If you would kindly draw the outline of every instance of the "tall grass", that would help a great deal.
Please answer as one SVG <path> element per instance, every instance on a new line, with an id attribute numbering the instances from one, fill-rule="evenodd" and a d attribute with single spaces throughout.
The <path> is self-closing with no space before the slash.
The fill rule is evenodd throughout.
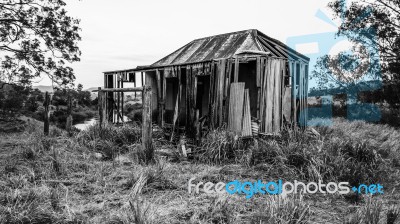
<path id="1" fill-rule="evenodd" d="M 102 127 L 98 125 L 94 125 L 83 131 L 77 134 L 75 138 L 76 138 L 79 144 L 83 145 L 92 150 L 95 150 L 103 154 L 104 159 L 113 159 L 117 153 L 127 152 L 129 150 L 129 146 L 135 144 L 139 142 L 141 138 L 141 129 L 138 125 L 134 124 L 126 124 L 119 127 L 112 125 L 106 125 Z"/>

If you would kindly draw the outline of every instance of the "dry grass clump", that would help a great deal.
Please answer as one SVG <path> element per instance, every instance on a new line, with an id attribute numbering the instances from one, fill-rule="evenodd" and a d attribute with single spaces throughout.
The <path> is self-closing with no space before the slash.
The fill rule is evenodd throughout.
<path id="1" fill-rule="evenodd" d="M 247 151 L 248 141 L 241 139 L 238 136 L 224 128 L 221 128 L 211 131 L 202 139 L 199 151 L 202 152 L 196 157 L 202 162 L 213 164 L 233 163 L 237 163 L 242 162 Z"/>
<path id="2" fill-rule="evenodd" d="M 261 200 L 265 200 L 265 204 L 263 204 L 263 208 L 252 214 L 248 218 L 254 223 L 275 223 L 279 224 L 288 223 L 298 223 L 300 224 L 309 223 L 309 219 L 311 214 L 309 206 L 304 200 L 301 194 L 284 197 L 286 196 L 268 196 Z"/>
<path id="3" fill-rule="evenodd" d="M 368 197 L 365 204 L 361 206 L 356 208 L 356 210 L 347 217 L 345 219 L 344 223 L 349 224 L 395 224 L 399 220 L 400 210 L 399 208 L 394 206 L 390 207 L 387 211 L 384 211 L 383 201 L 372 197 Z"/>
<path id="4" fill-rule="evenodd" d="M 104 159 L 114 159 L 116 154 L 123 153 L 129 151 L 129 146 L 135 144 L 139 142 L 141 138 L 141 128 L 135 124 L 128 124 L 118 127 L 112 125 L 108 125 L 101 127 L 101 129 L 99 125 L 90 126 L 87 130 L 82 131 L 75 136 L 79 144 L 96 151 L 102 154 Z"/>

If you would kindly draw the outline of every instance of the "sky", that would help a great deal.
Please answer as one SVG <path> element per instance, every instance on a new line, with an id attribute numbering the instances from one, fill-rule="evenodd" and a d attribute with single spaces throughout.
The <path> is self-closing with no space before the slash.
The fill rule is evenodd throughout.
<path id="1" fill-rule="evenodd" d="M 315 15 L 325 14 L 329 18 L 333 13 L 326 8 L 329 1 L 325 0 L 249 0 L 245 1 L 231 0 L 205 0 L 201 1 L 185 0 L 80 0 L 67 0 L 67 10 L 70 15 L 81 20 L 80 24 L 82 41 L 78 44 L 82 52 L 81 61 L 73 64 L 77 83 L 83 84 L 84 89 L 103 86 L 103 72 L 108 71 L 133 68 L 139 65 L 148 65 L 153 63 L 193 40 L 203 37 L 248 29 L 257 29 L 267 35 L 286 43 L 290 37 L 337 31 L 337 26 L 328 19 L 322 20 Z M 302 53 L 317 51 L 319 46 L 313 43 L 300 46 L 296 49 Z M 37 85 L 49 85 L 52 83 L 44 77 Z"/>

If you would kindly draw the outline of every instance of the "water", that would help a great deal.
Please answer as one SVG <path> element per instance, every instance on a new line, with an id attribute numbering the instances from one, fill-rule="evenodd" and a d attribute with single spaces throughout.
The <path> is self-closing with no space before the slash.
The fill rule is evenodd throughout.
<path id="1" fill-rule="evenodd" d="M 96 124 L 97 123 L 99 119 L 98 116 L 95 117 L 85 121 L 82 123 L 78 123 L 74 125 L 74 127 L 82 131 L 86 130 L 89 127 Z M 123 115 L 124 120 L 124 122 L 127 122 L 131 120 L 128 117 L 124 116 Z"/>
<path id="2" fill-rule="evenodd" d="M 89 127 L 95 124 L 98 120 L 98 119 L 99 118 L 96 117 L 92 118 L 83 122 L 84 123 L 79 123 L 74 125 L 74 127 L 82 131 L 87 129 Z"/>

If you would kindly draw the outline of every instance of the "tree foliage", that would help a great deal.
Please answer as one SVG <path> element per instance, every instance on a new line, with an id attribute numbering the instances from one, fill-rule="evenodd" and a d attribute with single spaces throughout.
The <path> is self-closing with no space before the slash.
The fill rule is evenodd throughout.
<path id="1" fill-rule="evenodd" d="M 374 80 L 383 80 L 382 90 L 373 92 L 379 93 L 381 103 L 385 101 L 391 105 L 397 107 L 400 103 L 400 99 L 396 97 L 400 95 L 400 88 L 393 87 L 400 87 L 400 0 L 369 0 L 351 1 L 350 5 L 346 5 L 346 0 L 333 0 L 327 5 L 333 10 L 335 18 L 340 18 L 342 22 L 338 30 L 337 35 L 346 37 L 354 44 L 350 52 L 342 52 L 337 55 L 326 55 L 318 59 L 314 70 L 311 75 L 311 78 L 316 80 L 319 89 L 324 89 L 328 88 L 332 89 L 345 88 L 353 90 L 361 86 L 363 88 Z"/>
<path id="2" fill-rule="evenodd" d="M 398 82 L 400 79 L 400 0 L 362 0 L 352 2 L 346 11 L 345 1 L 341 0 L 334 0 L 329 5 L 337 17 L 341 17 L 343 20 L 339 28 L 338 35 L 344 35 L 356 43 L 359 43 L 370 48 L 378 48 L 384 81 L 389 82 Z M 373 41 L 376 35 L 378 41 Z"/>
<path id="3" fill-rule="evenodd" d="M 73 18 L 67 15 L 65 8 L 66 4 L 63 0 L 2 0 L 0 3 L 0 81 L 22 85 L 29 85 L 33 79 L 45 74 L 54 82 L 59 85 L 66 85 L 72 83 L 75 78 L 73 71 L 69 64 L 80 60 L 80 51 L 77 44 L 80 39 L 79 30 L 79 20 Z"/>

